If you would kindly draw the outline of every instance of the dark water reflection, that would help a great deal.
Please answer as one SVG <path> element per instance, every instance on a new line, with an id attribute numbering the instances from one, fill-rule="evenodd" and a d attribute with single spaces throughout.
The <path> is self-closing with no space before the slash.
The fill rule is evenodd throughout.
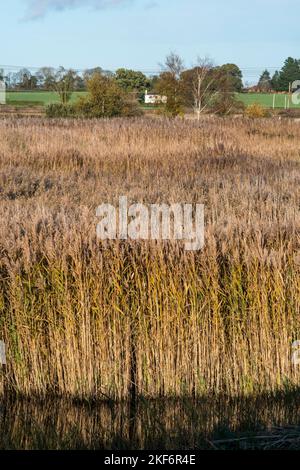
<path id="1" fill-rule="evenodd" d="M 247 399 L 227 400 L 226 399 L 193 401 L 189 400 L 173 401 L 168 400 L 140 401 L 134 406 L 127 403 L 112 404 L 104 403 L 90 405 L 59 400 L 42 402 L 32 401 L 8 401 L 0 405 L 0 449 L 128 449 L 202 449 L 213 448 L 216 440 L 248 436 L 261 432 L 269 433 L 275 427 L 296 426 L 300 424 L 300 396 L 296 394 L 292 397 Z"/>

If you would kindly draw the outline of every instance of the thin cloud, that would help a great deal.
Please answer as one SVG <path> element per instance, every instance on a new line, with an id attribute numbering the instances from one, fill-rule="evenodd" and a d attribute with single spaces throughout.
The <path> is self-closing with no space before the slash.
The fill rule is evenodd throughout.
<path id="1" fill-rule="evenodd" d="M 27 11 L 25 17 L 26 20 L 32 20 L 39 19 L 45 16 L 48 12 L 53 11 L 63 11 L 69 9 L 73 9 L 86 6 L 91 7 L 97 9 L 102 9 L 128 4 L 133 0 L 25 0 L 28 5 Z"/>
<path id="2" fill-rule="evenodd" d="M 145 9 L 148 10 L 158 7 L 158 3 L 155 1 L 150 1 L 145 5 Z"/>

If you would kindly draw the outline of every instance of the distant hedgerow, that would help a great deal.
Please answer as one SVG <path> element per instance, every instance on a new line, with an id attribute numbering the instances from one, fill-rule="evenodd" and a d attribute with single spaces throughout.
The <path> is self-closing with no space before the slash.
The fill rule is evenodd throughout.
<path id="1" fill-rule="evenodd" d="M 46 116 L 50 118 L 61 118 L 76 117 L 76 109 L 73 105 L 69 105 L 60 103 L 52 103 L 46 107 Z"/>

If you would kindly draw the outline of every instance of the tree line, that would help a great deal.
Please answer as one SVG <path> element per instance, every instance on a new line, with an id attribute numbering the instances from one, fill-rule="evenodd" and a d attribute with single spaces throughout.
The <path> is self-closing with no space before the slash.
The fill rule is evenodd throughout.
<path id="1" fill-rule="evenodd" d="M 173 117 L 184 113 L 188 109 L 193 109 L 199 117 L 204 112 L 209 110 L 221 114 L 227 114 L 244 106 L 236 98 L 236 93 L 243 90 L 242 72 L 236 64 L 227 64 L 220 66 L 216 66 L 208 59 L 197 59 L 195 66 L 190 69 L 186 69 L 180 56 L 174 53 L 170 53 L 161 67 L 162 71 L 159 75 L 152 77 L 147 77 L 143 72 L 124 69 L 118 69 L 116 73 L 106 72 L 99 68 L 85 71 L 79 82 L 78 77 L 74 71 L 61 68 L 54 73 L 49 74 L 44 69 L 42 82 L 45 89 L 55 90 L 61 98 L 61 105 L 50 105 L 48 111 L 51 116 L 62 116 L 110 117 L 120 115 L 133 116 L 141 112 L 138 102 L 143 102 L 146 90 L 166 97 L 165 105 L 160 108 L 163 113 Z M 73 92 L 77 90 L 87 90 L 89 95 L 80 97 L 76 104 L 68 105 Z"/>
<path id="2" fill-rule="evenodd" d="M 10 72 L 4 76 L 4 72 L 0 70 L 0 80 L 5 79 L 7 90 L 18 91 L 50 91 L 54 89 L 57 83 L 65 76 L 72 85 L 73 91 L 85 91 L 87 88 L 87 81 L 96 72 L 115 78 L 120 87 L 129 92 L 136 91 L 142 93 L 147 89 L 154 91 L 158 76 L 148 77 L 143 72 L 120 68 L 115 73 L 104 70 L 100 67 L 85 70 L 81 73 L 71 69 L 67 70 L 63 67 L 57 69 L 50 67 L 42 67 L 36 73 L 32 73 L 29 69 L 23 68 L 16 72 Z M 261 75 L 257 86 L 264 91 L 289 91 L 289 84 L 300 79 L 300 59 L 288 57 L 285 61 L 281 70 L 277 70 L 273 75 L 266 69 Z M 215 71 L 222 69 L 234 77 L 235 82 L 234 85 L 235 91 L 242 91 L 243 87 L 242 78 L 242 73 L 237 65 L 231 64 L 227 64 L 220 67 L 215 67 Z M 213 68 L 211 63 L 206 58 L 206 62 L 210 69 Z M 196 66 L 186 71 L 187 73 L 194 69 L 199 63 L 198 59 Z M 181 58 L 181 68 L 184 69 Z M 170 54 L 169 58 L 173 55 L 173 58 L 176 54 Z M 204 61 L 200 60 L 202 66 Z"/>
<path id="3" fill-rule="evenodd" d="M 209 111 L 223 115 L 241 110 L 244 106 L 237 98 L 237 93 L 244 91 L 242 71 L 236 64 L 225 64 L 217 67 L 209 58 L 198 58 L 194 66 L 188 69 L 184 65 L 182 58 L 177 54 L 172 52 L 167 57 L 161 67 L 161 73 L 150 78 L 140 71 L 131 70 L 120 68 L 114 73 L 98 67 L 79 73 L 72 69 L 43 67 L 34 74 L 27 69 L 22 69 L 15 73 L 11 73 L 2 78 L 6 81 L 7 89 L 17 91 L 55 91 L 60 97 L 61 105 L 50 105 L 48 111 L 50 115 L 64 116 L 75 115 L 97 117 L 125 115 L 135 115 L 141 112 L 138 102 L 143 102 L 146 90 L 166 97 L 162 112 L 170 116 L 176 116 L 184 113 L 188 109 L 193 109 L 199 118 L 202 113 Z M 280 71 L 275 72 L 273 78 L 266 69 L 259 79 L 258 88 L 262 91 L 288 91 L 291 83 L 300 78 L 300 60 L 288 58 Z M 88 91 L 87 96 L 82 96 L 75 105 L 70 104 L 73 91 Z"/>
<path id="4" fill-rule="evenodd" d="M 272 77 L 270 73 L 267 69 L 262 73 L 258 83 L 258 87 L 261 91 L 265 92 L 269 92 L 273 91 L 278 92 L 286 92 L 291 91 L 291 85 L 296 81 L 300 80 L 300 59 L 296 59 L 289 56 L 285 61 L 283 66 L 281 70 L 275 72 Z"/>
<path id="5" fill-rule="evenodd" d="M 85 91 L 87 88 L 87 80 L 95 73 L 100 73 L 110 77 L 114 77 L 120 86 L 127 91 L 145 91 L 146 88 L 154 91 L 154 86 L 159 76 L 147 77 L 143 72 L 122 68 L 118 69 L 115 73 L 105 70 L 100 67 L 91 68 L 79 73 L 72 69 L 66 69 L 62 66 L 57 69 L 50 67 L 42 67 L 35 73 L 26 68 L 22 68 L 16 72 L 9 72 L 4 77 L 4 71 L 0 70 L 0 78 L 5 80 L 7 89 L 13 91 L 52 91 L 56 83 L 66 76 L 72 83 L 73 91 Z M 238 67 L 234 65 L 234 74 L 237 70 L 238 80 L 237 87 L 240 91 L 242 88 L 242 74 Z M 169 57 L 174 56 L 177 54 L 170 54 Z"/>

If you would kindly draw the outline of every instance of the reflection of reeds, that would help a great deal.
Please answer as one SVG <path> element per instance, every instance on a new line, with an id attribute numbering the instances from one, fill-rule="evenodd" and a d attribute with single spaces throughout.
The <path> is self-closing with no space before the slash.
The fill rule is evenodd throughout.
<path id="1" fill-rule="evenodd" d="M 264 432 L 256 434 L 252 432 L 250 434 L 234 438 L 220 439 L 213 441 L 209 441 L 209 442 L 214 450 L 236 449 L 251 450 L 300 450 L 300 427 L 296 425 L 297 426 L 277 427 L 272 428 L 269 432 Z"/>
<path id="2" fill-rule="evenodd" d="M 295 447 L 299 420 L 299 399 L 295 396 L 286 400 L 280 397 L 273 400 L 266 398 L 227 400 L 229 399 L 204 399 L 199 402 L 190 400 L 160 400 L 136 402 L 134 414 L 131 411 L 129 403 L 98 403 L 97 405 L 77 404 L 63 400 L 42 402 L 28 401 L 9 402 L 0 407 L 0 422 L 1 426 L 0 445 L 1 449 L 139 449 L 202 449 L 209 448 L 213 445 L 218 448 L 245 447 L 266 447 L 274 442 L 279 446 L 284 442 Z"/>
<path id="3" fill-rule="evenodd" d="M 129 121 L 119 120 L 95 122 L 18 121 L 4 120 L 0 122 L 0 294 L 0 337 L 6 341 L 8 354 L 7 389 L 26 395 L 54 394 L 84 398 L 127 399 L 133 392 L 147 397 L 198 396 L 212 393 L 245 394 L 291 389 L 299 383 L 299 371 L 291 365 L 290 351 L 292 341 L 300 336 L 300 266 L 297 255 L 299 250 L 299 147 L 300 129 L 297 124 L 272 121 L 212 120 L 203 124 L 140 119 Z M 197 202 L 206 204 L 206 247 L 201 253 L 186 253 L 179 244 L 117 243 L 103 245 L 96 240 L 95 208 L 104 201 L 117 204 L 119 195 L 127 195 L 130 202 Z"/>

